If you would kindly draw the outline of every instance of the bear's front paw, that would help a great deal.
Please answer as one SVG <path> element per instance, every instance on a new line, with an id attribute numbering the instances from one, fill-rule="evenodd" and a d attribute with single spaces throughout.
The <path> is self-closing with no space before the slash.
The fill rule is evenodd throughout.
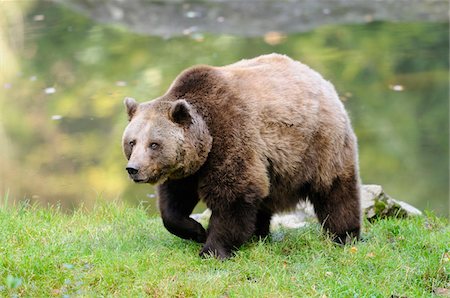
<path id="1" fill-rule="evenodd" d="M 202 258 L 213 257 L 218 259 L 222 259 L 222 260 L 230 258 L 232 255 L 232 251 L 228 249 L 222 247 L 205 244 L 199 254 Z"/>

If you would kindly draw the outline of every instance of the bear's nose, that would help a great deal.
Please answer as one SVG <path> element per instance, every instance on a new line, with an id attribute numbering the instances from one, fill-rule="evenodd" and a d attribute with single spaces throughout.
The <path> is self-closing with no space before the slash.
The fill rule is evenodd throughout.
<path id="1" fill-rule="evenodd" d="M 133 167 L 126 167 L 127 172 L 131 175 L 137 174 L 139 170 Z"/>

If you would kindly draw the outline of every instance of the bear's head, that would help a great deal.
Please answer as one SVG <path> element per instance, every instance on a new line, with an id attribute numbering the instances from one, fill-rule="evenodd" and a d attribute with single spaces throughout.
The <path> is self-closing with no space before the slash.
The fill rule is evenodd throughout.
<path id="1" fill-rule="evenodd" d="M 125 98 L 124 103 L 128 112 L 129 123 L 124 132 L 122 140 L 123 150 L 128 162 L 126 169 L 131 179 L 137 183 L 149 183 L 154 184 L 163 182 L 167 179 L 178 179 L 192 175 L 204 164 L 212 145 L 212 138 L 203 119 L 193 106 L 183 99 L 172 101 L 163 101 L 157 100 L 139 104 L 133 98 Z"/>

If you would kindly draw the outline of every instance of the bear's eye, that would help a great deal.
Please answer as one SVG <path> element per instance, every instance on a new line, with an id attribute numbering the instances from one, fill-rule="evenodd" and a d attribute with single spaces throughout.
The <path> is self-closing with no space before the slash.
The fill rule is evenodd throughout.
<path id="1" fill-rule="evenodd" d="M 131 147 L 134 147 L 136 143 L 136 141 L 134 140 L 132 141 L 130 141 L 129 144 Z"/>
<path id="2" fill-rule="evenodd" d="M 159 144 L 157 143 L 151 143 L 149 147 L 153 150 L 155 150 L 159 148 Z"/>

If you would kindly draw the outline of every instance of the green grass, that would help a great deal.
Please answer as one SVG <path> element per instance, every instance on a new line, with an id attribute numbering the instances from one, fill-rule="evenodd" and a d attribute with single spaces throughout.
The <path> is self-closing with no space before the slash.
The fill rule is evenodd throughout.
<path id="1" fill-rule="evenodd" d="M 165 230 L 159 218 L 148 216 L 143 208 L 128 207 L 117 203 L 99 204 L 91 211 L 77 211 L 70 215 L 62 213 L 56 208 L 45 209 L 36 207 L 0 207 L 0 296 L 47 297 L 97 297 L 101 296 L 130 297 L 148 296 L 163 297 L 388 297 L 392 295 L 402 297 L 432 297 L 435 289 L 450 289 L 450 228 L 448 219 L 431 215 L 406 219 L 386 219 L 371 223 L 365 222 L 364 241 L 351 246 L 339 247 L 334 245 L 321 234 L 319 226 L 315 224 L 300 230 L 276 230 L 267 241 L 254 241 L 242 247 L 235 257 L 227 261 L 198 258 L 199 245 L 173 236 Z"/>

